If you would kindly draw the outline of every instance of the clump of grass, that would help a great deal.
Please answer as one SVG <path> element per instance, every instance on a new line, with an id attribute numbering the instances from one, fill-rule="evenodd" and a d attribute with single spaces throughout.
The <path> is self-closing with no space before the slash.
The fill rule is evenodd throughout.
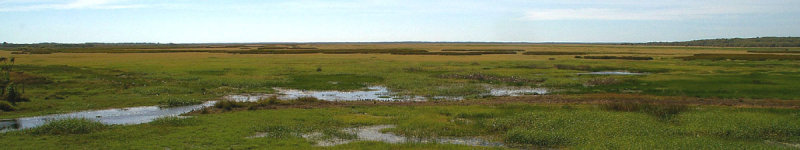
<path id="1" fill-rule="evenodd" d="M 241 108 L 246 107 L 246 104 L 243 102 L 239 102 L 226 100 L 222 100 L 215 103 L 214 107 L 217 108 L 227 110 L 231 110 L 235 108 Z"/>
<path id="2" fill-rule="evenodd" d="M 108 128 L 108 126 L 98 122 L 84 118 L 65 118 L 67 119 L 62 119 L 47 121 L 44 125 L 31 129 L 29 133 L 40 135 L 46 134 L 51 135 L 79 134 L 84 134 L 102 130 Z"/>
<path id="3" fill-rule="evenodd" d="M 409 52 L 405 53 L 392 53 L 390 54 L 397 55 L 481 55 L 484 53 L 489 53 L 487 52 Z"/>
<path id="4" fill-rule="evenodd" d="M 145 95 L 152 95 L 171 94 L 183 94 L 192 93 L 192 91 L 188 89 L 182 87 L 166 86 L 146 86 L 142 87 L 136 87 L 132 89 L 131 90 L 135 93 Z"/>
<path id="5" fill-rule="evenodd" d="M 686 113 L 686 117 L 681 116 L 679 121 L 685 126 L 684 130 L 694 134 L 705 135 L 711 135 L 729 139 L 752 139 L 763 140 L 767 139 L 781 141 L 798 141 L 797 137 L 800 136 L 800 121 L 797 121 L 798 115 L 792 116 L 774 112 L 770 113 L 766 113 L 757 111 L 740 110 L 735 112 L 723 112 L 716 110 L 711 111 Z"/>
<path id="6" fill-rule="evenodd" d="M 584 52 L 564 52 L 546 51 L 532 51 L 530 52 L 526 52 L 522 54 L 525 55 L 585 55 L 589 53 Z"/>
<path id="7" fill-rule="evenodd" d="M 331 54 L 381 54 L 390 53 L 394 54 L 396 53 L 400 54 L 407 53 L 424 53 L 428 52 L 427 50 L 411 49 L 405 48 L 383 49 L 315 49 L 317 48 L 311 49 L 261 49 L 256 50 L 244 50 L 230 51 L 226 51 L 227 53 L 244 54 L 312 54 L 316 53 Z"/>
<path id="8" fill-rule="evenodd" d="M 749 50 L 746 52 L 751 53 L 800 53 L 800 51 L 790 51 L 787 49 L 783 50 L 770 50 L 766 51 L 760 50 Z"/>
<path id="9" fill-rule="evenodd" d="M 628 56 L 575 56 L 575 58 L 592 59 L 616 59 L 633 60 L 652 60 L 655 58 L 651 57 L 646 57 Z"/>
<path id="10" fill-rule="evenodd" d="M 264 99 L 259 99 L 258 101 L 254 102 L 239 102 L 241 103 L 247 107 L 249 108 L 247 109 L 253 110 L 257 109 L 260 107 L 264 107 L 278 105 L 286 105 L 291 103 L 284 101 L 277 98 L 277 96 L 271 96 L 271 97 Z"/>
<path id="11" fill-rule="evenodd" d="M 357 135 L 353 133 L 345 132 L 338 128 L 322 128 L 321 131 L 322 129 L 321 133 L 325 136 L 321 138 L 324 139 L 336 138 L 343 139 L 347 139 L 347 140 L 359 138 L 358 137 Z"/>
<path id="12" fill-rule="evenodd" d="M 512 66 L 509 68 L 517 68 L 534 69 L 548 69 L 552 68 L 552 67 L 544 65 L 536 64 L 530 64 L 528 65 L 522 65 Z"/>
<path id="13" fill-rule="evenodd" d="M 493 52 L 491 51 L 500 52 L 517 52 L 526 51 L 522 49 L 443 49 L 440 51 L 467 51 L 484 52 Z"/>
<path id="14" fill-rule="evenodd" d="M 281 100 L 276 97 L 278 96 L 273 96 L 268 98 L 259 100 L 254 102 L 252 101 L 241 102 L 225 100 L 217 102 L 214 106 L 214 108 L 222 109 L 227 110 L 233 110 L 239 108 L 246 108 L 249 110 L 255 110 L 263 108 L 275 108 L 271 106 L 299 105 L 303 105 L 321 103 L 326 102 L 313 97 L 300 97 L 296 99 L 292 100 Z"/>
<path id="15" fill-rule="evenodd" d="M 700 59 L 711 60 L 728 60 L 726 59 L 735 60 L 745 60 L 754 61 L 777 60 L 800 60 L 800 55 L 785 55 L 765 54 L 694 54 L 693 56 L 681 57 L 675 57 L 684 60 L 696 60 Z"/>
<path id="16" fill-rule="evenodd" d="M 175 127 L 182 126 L 191 126 L 200 124 L 200 122 L 197 118 L 190 117 L 169 116 L 156 119 L 149 123 L 149 124 L 153 125 L 166 126 L 177 126 Z"/>
<path id="17" fill-rule="evenodd" d="M 268 125 L 268 126 L 255 129 L 257 131 L 255 132 L 260 132 L 264 133 L 264 137 L 270 138 L 274 138 L 283 139 L 293 137 L 298 137 L 300 132 L 299 129 L 293 127 L 282 125 Z"/>
<path id="18" fill-rule="evenodd" d="M 167 98 L 162 99 L 159 103 L 164 106 L 171 107 L 182 106 L 200 104 L 204 102 L 198 99 L 186 97 L 165 97 Z"/>
<path id="19" fill-rule="evenodd" d="M 620 102 L 616 103 L 608 103 L 601 106 L 607 110 L 619 111 L 630 112 L 640 112 L 648 114 L 659 118 L 660 119 L 667 120 L 672 118 L 682 112 L 687 110 L 689 108 L 685 105 L 675 104 L 652 104 L 646 103 L 624 102 Z"/>
<path id="20" fill-rule="evenodd" d="M 513 144 L 521 146 L 526 146 L 530 145 L 534 146 L 551 148 L 556 147 L 562 147 L 568 145 L 573 141 L 570 139 L 569 135 L 557 132 L 554 132 L 539 130 L 513 129 L 504 134 L 504 141 Z"/>
<path id="21" fill-rule="evenodd" d="M 261 104 L 263 105 L 266 104 L 266 105 L 270 105 L 285 104 L 285 102 L 277 98 L 279 97 L 276 96 L 272 96 L 266 99 L 262 99 L 257 102 Z"/>
<path id="22" fill-rule="evenodd" d="M 402 69 L 406 72 L 425 72 L 428 70 L 423 69 L 425 68 L 419 67 L 406 67 L 408 68 L 404 68 Z"/>
<path id="23" fill-rule="evenodd" d="M 295 98 L 295 102 L 300 103 L 317 103 L 322 101 L 314 97 L 300 97 L 296 99 Z"/>
<path id="24" fill-rule="evenodd" d="M 520 77 L 515 76 L 511 76 L 507 77 L 501 76 L 491 75 L 479 73 L 473 73 L 471 74 L 444 74 L 437 76 L 440 78 L 464 79 L 476 80 L 479 81 L 492 83 L 495 82 L 512 83 L 517 84 L 521 84 L 540 83 L 545 81 L 546 80 L 542 78 L 538 79 L 528 79 Z"/>
<path id="25" fill-rule="evenodd" d="M 13 111 L 17 109 L 9 102 L 7 101 L 0 101 L 0 110 L 5 111 Z"/>
<path id="26" fill-rule="evenodd" d="M 590 71 L 595 72 L 600 71 L 621 70 L 623 70 L 633 72 L 641 73 L 645 72 L 654 73 L 662 73 L 671 71 L 669 69 L 661 68 L 638 68 L 622 67 L 604 66 L 600 66 L 578 65 L 556 64 L 553 67 L 560 70 L 569 70 Z"/>
<path id="27" fill-rule="evenodd" d="M 605 85 L 609 85 L 618 84 L 623 82 L 623 80 L 615 78 L 594 78 L 589 80 L 584 83 L 585 86 L 592 86 Z"/>

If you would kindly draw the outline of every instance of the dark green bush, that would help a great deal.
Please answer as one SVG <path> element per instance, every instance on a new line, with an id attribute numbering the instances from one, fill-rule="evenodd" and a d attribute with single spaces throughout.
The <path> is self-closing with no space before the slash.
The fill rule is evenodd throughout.
<path id="1" fill-rule="evenodd" d="M 13 111 L 17 109 L 12 105 L 12 104 L 7 101 L 0 101 L 0 110 L 5 111 Z"/>

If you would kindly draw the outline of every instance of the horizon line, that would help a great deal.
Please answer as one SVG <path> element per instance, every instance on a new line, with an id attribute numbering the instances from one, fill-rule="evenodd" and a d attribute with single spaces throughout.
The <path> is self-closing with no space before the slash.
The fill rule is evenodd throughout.
<path id="1" fill-rule="evenodd" d="M 10 44 L 288 44 L 301 44 L 305 43 L 310 44 L 336 44 L 359 43 L 488 43 L 511 44 L 643 44 L 650 43 L 673 42 L 683 42 L 703 40 L 735 39 L 767 38 L 799 38 L 794 36 L 766 36 L 762 37 L 745 37 L 723 38 L 708 38 L 691 40 L 673 41 L 658 41 L 636 42 L 587 42 L 565 41 L 552 41 L 544 42 L 522 41 L 326 41 L 304 42 L 42 42 L 20 43 L 6 42 Z"/>

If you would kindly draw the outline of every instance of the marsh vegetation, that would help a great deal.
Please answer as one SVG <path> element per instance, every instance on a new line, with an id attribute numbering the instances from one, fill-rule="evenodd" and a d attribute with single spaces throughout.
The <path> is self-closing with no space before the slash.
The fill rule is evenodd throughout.
<path id="1" fill-rule="evenodd" d="M 772 49 L 699 47 L 674 47 L 631 45 L 438 43 L 284 44 L 91 44 L 10 44 L 0 47 L 0 54 L 15 61 L 6 60 L 3 71 L 4 95 L 0 105 L 3 128 L 18 128 L 0 133 L 0 144 L 20 149 L 44 148 L 73 149 L 161 149 L 228 148 L 241 149 L 269 147 L 294 149 L 413 148 L 448 149 L 473 149 L 481 145 L 453 142 L 453 140 L 482 141 L 503 148 L 635 149 L 640 148 L 667 149 L 781 149 L 793 148 L 782 143 L 800 143 L 800 93 L 796 92 L 800 83 L 800 66 L 791 47 L 783 54 Z M 381 126 L 380 133 L 407 138 L 401 142 L 362 139 L 357 130 Z M 320 141 L 347 141 L 320 148 Z M 418 142 L 426 139 L 448 139 L 443 142 Z M 24 122 L 35 122 L 35 127 L 19 127 Z M 354 101 L 342 97 L 349 94 Z M 117 119 L 128 116 L 138 119 Z"/>

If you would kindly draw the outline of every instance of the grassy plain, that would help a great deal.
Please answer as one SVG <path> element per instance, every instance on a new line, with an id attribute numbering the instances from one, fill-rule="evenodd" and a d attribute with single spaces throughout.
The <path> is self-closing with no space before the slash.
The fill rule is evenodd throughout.
<path id="1" fill-rule="evenodd" d="M 597 59 L 581 59 L 571 55 L 492 54 L 463 56 L 368 54 L 239 54 L 198 52 L 144 53 L 86 53 L 14 54 L 10 51 L 0 51 L 0 55 L 16 57 L 15 71 L 22 72 L 12 77 L 15 82 L 24 84 L 24 95 L 32 101 L 17 104 L 17 111 L 0 112 L 3 119 L 86 110 L 138 106 L 183 104 L 185 98 L 190 103 L 218 99 L 223 95 L 243 93 L 272 93 L 274 87 L 314 90 L 356 90 L 372 85 L 382 85 L 402 94 L 426 96 L 464 96 L 470 101 L 492 101 L 500 98 L 482 97 L 483 85 L 541 87 L 551 90 L 550 95 L 568 97 L 572 96 L 598 101 L 549 104 L 545 101 L 530 103 L 453 104 L 425 106 L 397 106 L 341 105 L 319 108 L 242 111 L 228 111 L 210 114 L 197 114 L 191 119 L 172 119 L 143 125 L 117 126 L 87 134 L 47 135 L 14 132 L 0 135 L 2 144 L 21 149 L 41 147 L 80 149 L 131 148 L 153 149 L 166 147 L 182 149 L 205 148 L 312 148 L 310 142 L 298 137 L 276 138 L 244 138 L 276 126 L 296 132 L 306 132 L 324 128 L 341 128 L 368 125 L 395 124 L 399 127 L 390 131 L 403 135 L 426 137 L 451 136 L 477 136 L 511 144 L 516 147 L 584 148 L 735 149 L 792 148 L 781 143 L 800 143 L 800 112 L 796 101 L 800 99 L 800 61 L 767 59 L 763 61 L 733 60 L 686 60 L 678 58 L 700 54 L 751 54 L 747 51 L 773 50 L 766 48 L 670 47 L 607 45 L 487 44 L 435 43 L 351 44 L 304 44 L 298 46 L 324 49 L 421 49 L 436 52 L 446 49 L 520 49 L 529 52 L 560 52 L 586 54 L 580 56 L 621 56 L 652 57 L 654 60 Z M 673 117 L 663 118 L 640 112 L 604 109 L 603 95 L 635 95 L 643 101 L 670 100 L 761 101 L 786 101 L 781 108 L 743 108 L 691 103 Z M 359 142 L 334 148 L 473 148 L 468 146 L 432 144 L 389 144 L 374 142 Z M 595 71 L 627 71 L 647 74 L 626 76 L 577 74 Z M 485 78 L 470 78 L 466 75 L 478 75 Z M 181 47 L 173 50 L 195 50 Z M 183 120 L 189 120 L 195 123 L 179 123 Z M 227 47 L 223 50 L 242 50 Z M 217 50 L 205 47 L 200 50 Z"/>

